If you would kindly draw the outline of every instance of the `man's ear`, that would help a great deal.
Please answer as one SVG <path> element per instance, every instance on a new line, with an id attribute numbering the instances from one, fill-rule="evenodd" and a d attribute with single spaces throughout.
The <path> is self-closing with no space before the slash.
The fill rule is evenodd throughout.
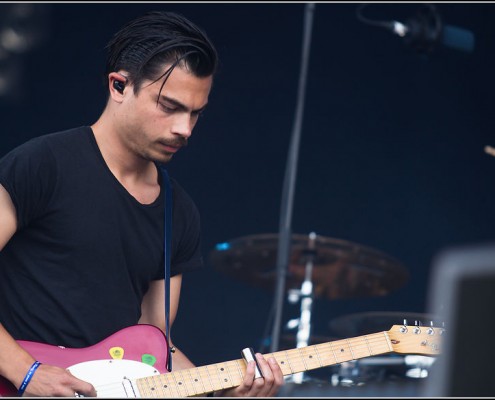
<path id="1" fill-rule="evenodd" d="M 116 72 L 111 72 L 108 76 L 109 87 L 110 95 L 117 100 L 121 99 L 121 98 L 124 93 L 125 88 L 128 82 L 128 78 L 124 75 L 120 73 Z"/>

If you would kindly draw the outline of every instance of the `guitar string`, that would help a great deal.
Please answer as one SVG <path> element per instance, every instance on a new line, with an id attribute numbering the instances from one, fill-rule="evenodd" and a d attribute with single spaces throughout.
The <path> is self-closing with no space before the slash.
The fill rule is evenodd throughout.
<path id="1" fill-rule="evenodd" d="M 349 348 L 355 351 L 359 354 L 359 357 L 353 357 L 350 359 L 357 359 L 379 354 L 394 352 L 390 345 L 388 336 L 382 335 L 379 333 L 366 335 L 360 337 L 349 339 L 351 343 L 351 347 L 346 343 Z M 311 348 L 321 350 L 322 355 L 327 355 L 331 353 L 326 350 L 328 347 L 332 353 L 337 364 L 349 360 L 348 358 L 343 359 L 339 359 L 336 355 L 334 351 L 335 348 L 340 348 L 341 352 L 345 348 L 344 343 L 348 340 L 344 339 L 326 343 L 303 347 L 307 349 Z M 298 357 L 297 354 L 291 353 L 290 358 L 293 362 Z M 377 343 L 384 347 L 382 351 L 376 349 Z M 375 346 L 375 353 L 369 350 L 371 346 Z M 413 339 L 417 339 L 424 335 L 414 335 Z M 405 336 L 403 338 L 405 342 L 407 339 L 411 339 L 409 334 L 409 337 Z"/>
<path id="2" fill-rule="evenodd" d="M 372 334 L 365 335 L 349 339 L 342 339 L 320 344 L 311 345 L 287 351 L 283 351 L 286 357 L 280 357 L 280 352 L 270 353 L 275 359 L 286 360 L 289 364 L 289 368 L 292 370 L 290 363 L 296 364 L 297 360 L 301 360 L 305 370 L 308 370 L 303 357 L 296 352 L 306 351 L 310 356 L 313 349 L 319 361 L 320 366 L 324 368 L 321 358 L 325 358 L 329 356 L 335 360 L 335 365 L 349 360 L 339 360 L 335 353 L 335 348 L 343 349 L 347 346 L 351 351 L 352 359 L 363 358 L 367 356 L 360 356 L 356 358 L 352 352 L 355 351 L 358 355 L 365 349 L 364 353 L 370 356 L 374 355 L 371 350 L 375 346 L 379 344 L 383 346 L 386 345 L 387 350 L 377 354 L 387 353 L 391 352 L 388 346 L 387 336 L 383 336 L 381 332 Z M 111 383 L 98 386 L 98 390 L 107 392 L 111 391 L 113 385 L 117 392 L 122 386 L 122 382 Z M 197 367 L 198 376 L 203 380 L 205 375 L 210 375 L 207 367 L 217 366 L 220 364 L 215 364 L 208 366 Z M 172 375 L 175 381 L 174 372 L 159 375 L 158 378 L 164 379 L 162 377 Z M 234 363 L 239 371 L 239 360 L 223 363 L 225 364 Z M 173 385 L 167 385 L 170 387 L 175 386 L 180 395 L 177 382 Z M 207 376 L 210 382 L 210 386 L 215 387 L 211 382 L 211 376 Z M 226 372 L 230 378 L 229 367 Z M 423 335 L 414 335 L 415 339 Z M 202 368 L 206 373 L 202 374 Z M 404 335 L 404 339 L 409 338 Z M 157 378 L 156 375 L 151 378 Z M 154 384 L 155 387 L 160 385 Z M 222 388 L 225 385 L 221 384 Z"/>

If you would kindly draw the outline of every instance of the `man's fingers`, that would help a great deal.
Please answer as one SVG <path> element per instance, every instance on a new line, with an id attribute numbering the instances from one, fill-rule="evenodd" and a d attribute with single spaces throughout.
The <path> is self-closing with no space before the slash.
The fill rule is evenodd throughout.
<path id="1" fill-rule="evenodd" d="M 88 382 L 82 380 L 73 375 L 70 370 L 67 370 L 68 374 L 71 375 L 72 379 L 71 385 L 70 385 L 74 392 L 73 394 L 77 397 L 97 397 L 97 392 L 93 385 Z"/>
<path id="2" fill-rule="evenodd" d="M 236 388 L 236 392 L 240 395 L 242 396 L 246 395 L 249 391 L 253 384 L 255 373 L 255 361 L 251 361 L 247 363 L 246 373 L 240 386 Z"/>
<path id="3" fill-rule="evenodd" d="M 270 357 L 268 360 L 269 365 L 270 364 L 274 378 L 274 383 L 268 396 L 275 396 L 278 391 L 283 384 L 285 383 L 284 376 L 279 364 L 278 363 L 274 357 Z"/>
<path id="4" fill-rule="evenodd" d="M 97 397 L 97 393 L 95 388 L 90 384 L 86 382 L 82 381 L 79 381 L 78 384 L 73 386 L 74 390 L 74 393 L 76 397 Z"/>
<path id="5" fill-rule="evenodd" d="M 255 379 L 254 385 L 257 386 L 258 392 L 255 394 L 262 397 L 266 397 L 272 390 L 275 380 L 274 374 L 270 365 L 264 357 L 260 353 L 256 353 L 256 358 L 260 369 L 263 375 L 264 379 L 260 379 L 257 383 Z"/>

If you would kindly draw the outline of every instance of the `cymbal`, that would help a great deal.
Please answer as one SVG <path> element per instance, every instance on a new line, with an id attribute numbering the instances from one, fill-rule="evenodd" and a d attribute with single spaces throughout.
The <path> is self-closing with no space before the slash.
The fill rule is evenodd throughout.
<path id="1" fill-rule="evenodd" d="M 421 322 L 422 325 L 429 326 L 430 322 L 436 320 L 435 316 L 430 314 L 407 312 L 389 312 L 377 311 L 375 312 L 369 312 L 357 313 L 341 316 L 334 319 L 329 323 L 329 327 L 332 333 L 345 337 L 351 337 L 384 331 L 388 331 L 393 325 L 402 325 L 406 319 L 408 325 L 414 325 L 416 321 Z"/>
<path id="2" fill-rule="evenodd" d="M 290 253 L 290 261 L 286 275 L 286 289 L 300 289 L 305 277 L 308 260 L 312 260 L 312 273 L 313 293 L 315 297 L 323 297 L 331 299 L 376 296 L 383 296 L 405 284 L 410 275 L 404 265 L 392 257 L 366 246 L 339 239 L 317 236 L 310 242 L 309 235 L 293 234 L 291 238 Z M 210 253 L 210 262 L 216 270 L 232 277 L 266 289 L 274 289 L 277 276 L 277 268 L 278 234 L 260 234 L 241 237 L 217 245 Z"/>

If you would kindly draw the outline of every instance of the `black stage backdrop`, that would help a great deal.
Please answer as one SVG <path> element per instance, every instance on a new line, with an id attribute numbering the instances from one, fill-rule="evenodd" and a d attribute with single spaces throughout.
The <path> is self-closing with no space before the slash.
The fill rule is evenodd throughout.
<path id="1" fill-rule="evenodd" d="M 486 145 L 495 145 L 493 122 L 495 51 L 495 5 L 479 3 L 436 4 L 444 23 L 471 31 L 477 40 L 473 52 L 460 51 L 440 44 L 427 56 L 387 30 L 362 23 L 356 17 L 357 4 L 318 3 L 315 9 L 306 101 L 295 193 L 292 232 L 305 235 L 312 231 L 322 236 L 341 239 L 379 250 L 401 261 L 411 274 L 406 284 L 385 296 L 344 299 L 315 298 L 313 313 L 313 334 L 331 337 L 330 321 L 349 314 L 371 312 L 425 313 L 430 270 L 434 255 L 444 247 L 490 241 L 494 238 L 493 222 L 495 158 L 483 151 Z M 202 215 L 203 248 L 207 267 L 185 276 L 179 314 L 173 330 L 174 340 L 197 365 L 240 358 L 240 349 L 250 346 L 257 351 L 266 340 L 266 327 L 274 292 L 257 287 L 256 282 L 234 278 L 215 269 L 208 257 L 217 244 L 243 236 L 277 232 L 279 228 L 281 192 L 296 103 L 305 3 L 100 3 L 41 4 L 45 39 L 30 51 L 14 57 L 19 78 L 13 91 L 1 97 L 1 155 L 32 137 L 96 121 L 107 97 L 101 82 L 107 40 L 123 23 L 149 10 L 180 11 L 206 30 L 218 48 L 221 64 L 207 111 L 193 134 L 190 146 L 176 155 L 168 170 L 194 198 Z M 405 21 L 417 13 L 422 4 L 369 4 L 364 13 L 371 19 Z M 298 316 L 298 305 L 284 305 L 284 323 Z M 12 4 L 0 4 L 4 16 Z"/>

